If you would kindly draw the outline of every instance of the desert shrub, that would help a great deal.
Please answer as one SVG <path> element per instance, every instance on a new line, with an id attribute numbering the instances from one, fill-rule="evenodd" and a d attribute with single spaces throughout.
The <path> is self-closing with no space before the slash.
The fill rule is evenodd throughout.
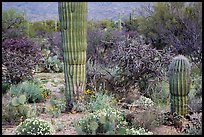
<path id="1" fill-rule="evenodd" d="M 117 46 L 118 43 L 125 38 L 123 34 L 117 30 L 111 29 L 106 30 L 108 31 L 104 31 L 100 29 L 96 28 L 88 28 L 87 33 L 87 61 L 89 61 L 94 62 L 91 64 L 95 64 L 97 63 L 105 65 L 109 63 L 112 63 L 107 61 L 108 54 L 111 54 L 112 50 L 111 49 L 116 46 Z"/>
<path id="2" fill-rule="evenodd" d="M 202 128 L 196 128 L 193 126 L 194 125 L 190 123 L 188 127 L 183 133 L 185 135 L 202 135 Z"/>
<path id="3" fill-rule="evenodd" d="M 85 110 L 89 111 L 90 112 L 94 112 L 101 109 L 108 107 L 113 106 L 115 105 L 114 98 L 112 95 L 109 95 L 105 93 L 98 92 L 96 93 L 95 94 L 95 95 L 88 99 L 90 99 L 89 101 L 85 101 Z"/>
<path id="4" fill-rule="evenodd" d="M 134 105 L 142 108 L 147 109 L 154 106 L 155 105 L 153 101 L 149 98 L 142 96 L 140 96 L 139 99 L 134 101 L 133 103 Z"/>
<path id="5" fill-rule="evenodd" d="M 61 112 L 65 110 L 65 102 L 64 98 L 62 98 L 60 99 L 54 96 L 52 96 L 49 101 L 49 104 L 46 109 L 47 111 L 45 112 L 47 112 L 49 116 L 54 117 L 60 117 L 58 116 L 62 113 Z"/>
<path id="6" fill-rule="evenodd" d="M 46 37 L 42 38 L 37 38 L 38 44 L 40 45 L 41 49 L 42 58 L 40 59 L 42 60 L 38 66 L 36 66 L 36 72 L 43 72 L 47 73 L 58 72 L 62 72 L 63 70 L 63 53 L 62 48 L 60 44 L 61 44 L 61 38 L 60 33 L 56 32 L 57 33 L 49 33 Z"/>
<path id="7" fill-rule="evenodd" d="M 129 128 L 131 129 L 127 128 L 126 131 L 126 135 L 153 135 L 153 133 L 144 129 L 143 127 L 140 127 L 136 129 L 134 128 Z"/>
<path id="8" fill-rule="evenodd" d="M 113 61 L 117 64 L 120 69 L 120 72 L 118 78 L 112 77 L 109 81 L 109 82 L 113 81 L 112 86 L 113 84 L 116 88 L 117 87 L 119 86 L 123 88 L 119 91 L 126 92 L 127 92 L 129 87 L 135 86 L 135 83 L 138 83 L 139 89 L 141 93 L 147 92 L 146 91 L 148 88 L 150 82 L 156 78 L 159 81 L 163 79 L 167 70 L 169 64 L 172 57 L 170 51 L 164 50 L 160 51 L 152 48 L 151 45 L 145 45 L 143 40 L 139 37 L 136 39 L 131 39 L 126 42 L 126 43 L 122 44 L 117 47 L 114 52 L 115 52 L 112 57 Z"/>
<path id="9" fill-rule="evenodd" d="M 36 115 L 35 111 L 31 107 L 26 104 L 26 97 L 25 95 L 21 95 L 17 97 L 12 97 L 12 96 L 9 92 L 2 97 L 2 124 L 15 124 L 20 122 L 26 119 L 26 118 L 35 117 Z"/>
<path id="10" fill-rule="evenodd" d="M 156 83 L 160 82 L 165 78 L 168 66 L 172 57 L 173 53 L 168 50 L 157 50 L 152 48 L 151 45 L 145 45 L 143 40 L 139 36 L 135 39 L 131 38 L 124 41 L 120 41 L 118 45 L 116 44 L 113 49 L 109 50 L 110 53 L 106 55 L 106 61 L 110 63 L 107 66 L 100 64 L 91 65 L 91 62 L 87 62 L 88 66 L 87 67 L 87 85 L 91 87 L 103 87 L 107 90 L 122 97 L 127 95 L 129 91 L 130 92 L 137 88 L 139 92 L 144 93 L 144 96 L 150 97 L 152 93 L 148 91 L 151 87 L 152 83 Z"/>
<path id="11" fill-rule="evenodd" d="M 198 112 L 202 111 L 202 97 L 196 97 L 198 98 L 194 98 L 189 101 L 188 107 L 191 112 Z"/>
<path id="12" fill-rule="evenodd" d="M 137 110 L 137 109 L 134 111 L 130 113 L 126 116 L 127 118 L 131 116 L 131 119 L 128 120 L 129 123 L 128 124 L 135 128 L 143 127 L 144 128 L 150 130 L 156 127 L 158 127 L 163 124 L 163 120 L 164 121 L 160 111 L 154 107 L 152 107 L 148 109 L 143 109 Z"/>
<path id="13" fill-rule="evenodd" d="M 163 80 L 155 83 L 151 82 L 153 83 L 150 83 L 148 90 L 147 88 L 147 93 L 148 93 L 150 98 L 154 101 L 155 104 L 162 106 L 169 105 L 170 101 L 170 95 L 169 88 L 169 84 L 167 79 L 165 79 Z"/>
<path id="14" fill-rule="evenodd" d="M 183 129 L 183 134 L 192 135 L 202 135 L 202 113 L 193 113 L 190 117 L 190 121 L 188 125 L 187 124 L 184 130 Z"/>
<path id="15" fill-rule="evenodd" d="M 107 107 L 109 108 L 104 108 L 99 110 L 92 113 L 88 113 L 85 117 L 79 120 L 74 123 L 76 130 L 78 134 L 87 135 L 120 135 L 131 134 L 135 135 L 144 134 L 153 134 L 150 132 L 144 131 L 146 130 L 142 128 L 136 129 L 128 126 L 123 113 L 115 108 L 111 107 Z"/>
<path id="16" fill-rule="evenodd" d="M 88 90 L 85 91 L 83 97 L 82 95 L 83 101 L 84 102 L 74 102 L 73 105 L 73 111 L 82 112 L 94 112 L 107 107 L 114 106 L 115 106 L 116 102 L 114 97 L 110 94 L 108 94 L 104 92 L 98 92 L 92 91 L 88 89 Z"/>
<path id="17" fill-rule="evenodd" d="M 196 75 L 194 74 L 191 81 L 192 81 L 190 93 L 189 91 L 189 100 L 188 98 L 189 109 L 194 112 L 198 112 L 202 110 L 202 76 Z"/>
<path id="18" fill-rule="evenodd" d="M 196 74 L 193 78 L 192 76 L 192 81 L 190 94 L 193 96 L 198 97 L 202 96 L 202 74 L 201 76 L 197 75 Z"/>
<path id="19" fill-rule="evenodd" d="M 95 91 L 92 90 L 92 91 L 88 89 L 88 91 L 87 89 L 84 93 L 84 96 L 81 98 L 83 98 L 85 102 L 90 102 L 94 99 L 96 98 L 95 95 Z"/>
<path id="20" fill-rule="evenodd" d="M 63 62 L 63 50 L 61 44 L 61 36 L 60 32 L 52 32 L 54 33 L 50 33 L 47 38 L 47 40 L 50 44 L 49 48 L 48 48 L 51 52 L 51 56 L 57 56 L 61 62 L 62 60 Z"/>
<path id="21" fill-rule="evenodd" d="M 165 77 L 168 66 L 174 54 L 171 50 L 167 49 L 161 50 L 154 49 L 151 45 L 146 45 L 143 37 L 137 34 L 133 37 L 128 37 L 124 34 L 115 30 L 108 29 L 107 31 L 103 31 L 96 29 L 91 29 L 88 31 L 88 35 L 87 39 L 88 41 L 87 56 L 87 88 L 95 90 L 106 90 L 110 91 L 115 94 L 117 94 L 120 98 L 127 95 L 129 91 L 130 92 L 137 88 L 140 92 L 144 93 L 144 96 L 150 97 L 154 90 L 153 88 L 151 88 L 153 84 L 161 82 Z M 152 89 L 150 93 L 150 88 Z"/>
<path id="22" fill-rule="evenodd" d="M 7 70 L 7 71 L 4 75 L 4 72 L 2 76 L 6 81 L 10 81 L 13 83 L 18 83 L 21 81 L 34 78 L 33 77 L 33 72 L 35 65 L 37 65 L 39 61 L 41 55 L 40 52 L 40 48 L 33 42 L 25 38 L 19 38 L 15 39 L 7 39 L 2 42 L 2 63 L 5 67 Z"/>
<path id="23" fill-rule="evenodd" d="M 15 131 L 17 135 L 51 135 L 53 134 L 53 130 L 51 124 L 46 121 L 37 119 L 38 118 L 30 118 L 32 119 L 27 119 L 19 125 L 16 127 Z"/>
<path id="24" fill-rule="evenodd" d="M 2 94 L 5 94 L 9 89 L 11 85 L 9 82 L 6 82 L 2 81 Z"/>
<path id="25" fill-rule="evenodd" d="M 3 64 L 2 66 L 2 94 L 5 94 L 8 90 L 10 88 L 11 82 L 7 79 L 8 73 L 7 69 Z"/>
<path id="26" fill-rule="evenodd" d="M 120 41 L 125 38 L 122 34 L 122 33 L 116 30 L 110 29 L 109 29 L 106 31 L 101 30 L 97 28 L 88 28 L 87 35 L 87 69 L 86 67 L 87 73 L 87 87 L 88 89 L 92 89 L 96 91 L 101 90 L 112 90 L 110 89 L 106 89 L 102 88 L 106 86 L 104 84 L 106 81 L 107 80 L 103 77 L 110 77 L 110 75 L 106 69 L 110 69 L 114 71 L 111 67 L 106 67 L 109 65 L 107 64 L 112 64 L 112 61 L 108 60 L 108 55 L 111 56 L 113 47 L 117 46 Z"/>
<path id="27" fill-rule="evenodd" d="M 62 131 L 65 127 L 65 123 L 64 123 L 60 121 L 54 121 L 53 124 L 53 130 L 54 128 L 56 132 Z"/>
<path id="28" fill-rule="evenodd" d="M 16 85 L 12 85 L 10 89 L 11 94 L 17 96 L 22 94 L 26 94 L 27 100 L 29 103 L 36 102 L 41 102 L 51 93 L 47 90 L 44 90 L 42 86 L 38 83 L 37 83 L 30 81 L 25 81 Z"/>
<path id="29" fill-rule="evenodd" d="M 60 32 L 55 32 L 51 33 L 48 33 L 47 36 L 46 36 L 42 38 L 34 38 L 34 41 L 35 39 L 38 43 L 39 46 L 40 44 L 41 50 L 47 49 L 45 50 L 50 50 L 50 56 L 55 56 L 55 55 L 59 57 L 60 61 L 63 61 L 63 50 L 61 46 L 61 37 Z"/>

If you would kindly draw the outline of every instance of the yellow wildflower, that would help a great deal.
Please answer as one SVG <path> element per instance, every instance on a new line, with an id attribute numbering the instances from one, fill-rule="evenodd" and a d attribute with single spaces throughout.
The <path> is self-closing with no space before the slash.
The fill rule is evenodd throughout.
<path id="1" fill-rule="evenodd" d="M 51 110 L 53 110 L 53 107 L 50 105 L 47 107 Z"/>
<path id="2" fill-rule="evenodd" d="M 90 93 L 90 90 L 89 89 L 85 92 Z"/>

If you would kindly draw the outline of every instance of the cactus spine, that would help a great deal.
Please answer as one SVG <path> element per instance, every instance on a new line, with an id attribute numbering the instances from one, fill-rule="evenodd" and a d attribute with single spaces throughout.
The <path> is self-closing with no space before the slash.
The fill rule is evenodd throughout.
<path id="1" fill-rule="evenodd" d="M 67 111 L 70 111 L 71 107 L 69 107 L 70 103 L 73 103 L 73 101 L 78 101 L 82 100 L 80 98 L 83 93 L 85 89 L 85 81 L 86 75 L 85 70 L 86 66 L 86 56 L 87 42 L 86 38 L 87 24 L 87 3 L 85 2 L 59 2 L 58 5 L 60 25 L 62 40 L 62 44 L 64 55 L 64 69 L 65 85 L 66 89 L 65 90 L 65 94 L 67 106 Z"/>
<path id="2" fill-rule="evenodd" d="M 175 112 L 180 115 L 185 115 L 187 112 L 187 108 L 188 94 L 190 90 L 190 64 L 187 58 L 182 55 L 177 55 L 172 61 L 169 67 L 169 82 L 170 86 L 171 104 L 171 112 L 173 113 Z"/>

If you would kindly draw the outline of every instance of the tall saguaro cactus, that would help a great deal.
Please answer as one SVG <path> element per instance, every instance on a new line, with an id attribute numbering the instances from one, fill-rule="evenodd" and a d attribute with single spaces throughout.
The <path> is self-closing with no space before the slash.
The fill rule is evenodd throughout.
<path id="1" fill-rule="evenodd" d="M 170 86 L 171 102 L 171 112 L 173 113 L 175 112 L 180 115 L 185 115 L 187 112 L 187 106 L 188 96 L 190 89 L 190 64 L 187 58 L 182 55 L 177 55 L 172 61 L 169 67 L 169 82 Z"/>
<path id="2" fill-rule="evenodd" d="M 60 25 L 62 40 L 62 44 L 64 55 L 64 74 L 66 87 L 65 91 L 65 95 L 67 104 L 67 110 L 70 111 L 73 101 L 80 101 L 80 98 L 82 94 L 85 89 L 85 79 L 86 75 L 85 70 L 86 66 L 86 58 L 87 40 L 86 36 L 87 26 L 87 3 L 85 2 L 59 2 L 58 5 L 59 15 Z"/>

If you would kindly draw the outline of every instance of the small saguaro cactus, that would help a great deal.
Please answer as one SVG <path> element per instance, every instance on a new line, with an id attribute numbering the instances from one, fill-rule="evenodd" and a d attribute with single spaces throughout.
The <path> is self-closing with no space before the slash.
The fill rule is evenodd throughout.
<path id="1" fill-rule="evenodd" d="M 55 22 L 54 25 L 54 30 L 57 31 L 57 20 L 53 21 Z"/>
<path id="2" fill-rule="evenodd" d="M 121 14 L 119 14 L 118 25 L 118 30 L 121 31 L 122 29 L 121 23 L 122 25 L 121 20 Z"/>
<path id="3" fill-rule="evenodd" d="M 72 109 L 73 103 L 74 102 L 83 100 L 81 98 L 84 90 L 85 92 L 85 82 L 86 74 L 85 70 L 86 66 L 86 57 L 87 41 L 86 37 L 87 29 L 87 3 L 85 2 L 59 2 L 58 7 L 59 13 L 60 27 L 62 39 L 62 44 L 64 55 L 64 70 L 65 84 L 66 90 L 65 88 L 66 106 L 66 110 L 69 111 Z"/>
<path id="4" fill-rule="evenodd" d="M 132 21 L 132 13 L 130 13 L 129 18 L 130 24 Z"/>
<path id="5" fill-rule="evenodd" d="M 190 80 L 191 82 L 190 75 L 190 64 L 187 58 L 182 55 L 177 55 L 179 56 L 174 57 L 169 67 L 169 82 L 170 92 L 171 112 L 173 113 L 177 112 L 176 113 L 180 115 L 184 115 L 187 114 L 187 108 L 188 96 L 190 89 Z"/>

